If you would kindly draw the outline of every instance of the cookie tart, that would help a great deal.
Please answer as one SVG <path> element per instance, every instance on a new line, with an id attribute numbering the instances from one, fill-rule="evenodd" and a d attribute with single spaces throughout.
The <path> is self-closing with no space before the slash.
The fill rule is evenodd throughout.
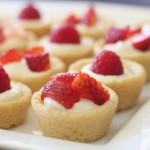
<path id="1" fill-rule="evenodd" d="M 119 60 L 121 59 L 114 52 L 108 51 L 105 50 L 95 57 L 94 60 L 90 59 L 82 59 L 74 63 L 69 67 L 69 71 L 72 72 L 77 72 L 81 71 L 86 73 L 93 77 L 98 81 L 103 83 L 111 88 L 117 93 L 119 100 L 118 106 L 117 110 L 120 111 L 124 110 L 135 105 L 137 102 L 142 89 L 146 78 L 146 74 L 144 68 L 139 64 L 135 62 L 124 59 Z"/>
<path id="2" fill-rule="evenodd" d="M 106 133 L 108 129 L 117 107 L 118 102 L 118 98 L 114 91 L 98 82 L 95 79 L 84 73 L 62 73 L 53 76 L 50 80 L 41 90 L 37 92 L 33 95 L 31 103 L 36 116 L 44 135 L 52 137 L 81 142 L 89 142 L 97 139 L 101 137 Z"/>
<path id="3" fill-rule="evenodd" d="M 28 108 L 30 104 L 31 98 L 31 90 L 25 85 L 21 83 L 17 82 L 10 81 L 10 79 L 8 75 L 5 71 L 3 67 L 0 64 L 0 128 L 7 129 L 13 126 L 21 124 L 25 119 L 27 114 Z"/>
<path id="4" fill-rule="evenodd" d="M 23 28 L 19 27 L 11 26 L 13 27 L 0 27 L 0 54 L 6 51 L 11 48 L 15 48 L 19 51 L 21 52 L 25 50 L 28 46 L 31 41 L 32 43 L 35 39 L 35 37 L 31 34 L 25 31 Z"/>
<path id="5" fill-rule="evenodd" d="M 64 61 L 67 66 L 71 64 L 73 62 L 79 59 L 89 57 L 93 55 L 93 49 L 92 51 L 93 45 L 93 40 L 89 38 L 81 38 L 77 30 L 71 25 L 66 24 L 53 31 L 52 32 L 48 38 L 44 38 L 41 42 L 40 44 L 44 46 L 46 51 L 53 55 L 58 57 Z"/>
<path id="6" fill-rule="evenodd" d="M 99 16 L 95 10 L 94 6 L 90 6 L 86 12 L 83 15 L 79 16 L 76 14 L 70 13 L 62 22 L 64 25 L 65 23 L 74 25 L 76 29 L 77 29 L 81 36 L 93 38 L 95 40 L 103 37 L 104 35 L 104 34 L 109 27 L 112 26 L 112 22 L 110 20 L 103 16 Z"/>
<path id="7" fill-rule="evenodd" d="M 132 29 L 128 26 L 123 28 L 110 28 L 107 32 L 104 40 L 99 40 L 94 49 L 94 51 L 95 55 L 96 55 L 104 49 L 108 49 L 116 53 L 122 58 L 124 58 L 135 61 L 142 65 L 145 69 L 147 73 L 147 81 L 150 81 L 150 29 L 150 25 L 142 25 L 140 28 Z"/>
<path id="8" fill-rule="evenodd" d="M 50 24 L 48 22 L 44 21 L 38 9 L 32 4 L 29 4 L 27 5 L 23 8 L 19 14 L 18 18 L 15 23 L 20 24 L 25 30 L 33 32 L 37 37 L 40 37 L 45 35 L 49 33 L 50 28 Z"/>
<path id="9" fill-rule="evenodd" d="M 63 62 L 59 59 L 55 57 L 50 56 L 50 54 L 44 52 L 44 48 L 42 47 L 34 47 L 32 48 L 27 50 L 22 54 L 18 53 L 16 49 L 11 49 L 2 55 L 0 57 L 0 61 L 3 65 L 12 80 L 21 82 L 29 86 L 32 90 L 34 92 L 40 89 L 49 79 L 49 77 L 53 75 L 54 74 L 65 71 L 66 68 Z"/>

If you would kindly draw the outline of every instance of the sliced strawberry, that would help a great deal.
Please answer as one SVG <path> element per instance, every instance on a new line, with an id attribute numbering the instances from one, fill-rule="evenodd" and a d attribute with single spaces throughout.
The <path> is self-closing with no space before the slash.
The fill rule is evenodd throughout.
<path id="1" fill-rule="evenodd" d="M 79 97 L 77 93 L 73 90 L 72 90 L 71 86 L 70 86 L 67 84 L 63 82 L 55 80 L 52 80 L 48 82 L 44 87 L 42 93 L 41 98 L 43 101 L 45 97 L 51 98 L 52 99 L 56 101 L 62 105 L 67 109 L 70 109 L 73 105 L 75 103 L 79 101 Z"/>
<path id="2" fill-rule="evenodd" d="M 94 102 L 96 104 L 101 105 L 107 101 L 110 97 L 110 96 L 107 90 L 103 88 L 101 84 L 96 81 L 96 80 L 85 73 L 78 73 L 78 74 L 75 78 L 72 84 L 72 89 L 78 93 L 81 98 L 85 98 L 90 100 Z"/>
<path id="3" fill-rule="evenodd" d="M 19 54 L 19 52 L 15 49 L 13 49 L 15 48 L 11 49 L 7 51 L 0 56 L 0 61 L 2 64 L 6 64 L 12 62 L 17 62 L 21 60 L 22 58 L 21 54 Z"/>
<path id="4" fill-rule="evenodd" d="M 75 16 L 76 15 L 71 14 L 65 19 L 65 23 L 72 24 L 70 25 L 75 25 L 80 22 L 80 19 Z"/>
<path id="5" fill-rule="evenodd" d="M 129 32 L 129 37 L 133 37 L 132 36 L 140 33 L 141 32 L 141 28 L 139 28 L 141 27 L 137 28 L 133 30 L 130 29 Z"/>
<path id="6" fill-rule="evenodd" d="M 84 25 L 90 26 L 96 23 L 97 18 L 95 12 L 94 8 L 92 5 L 86 13 L 81 20 L 81 23 L 86 24 Z"/>
<path id="7" fill-rule="evenodd" d="M 3 43 L 4 39 L 5 41 L 5 36 L 3 32 L 3 28 L 0 27 L 0 43 Z"/>
<path id="8" fill-rule="evenodd" d="M 29 49 L 27 49 L 27 50 L 23 52 L 23 56 L 28 55 L 32 55 L 30 54 L 37 55 L 38 55 L 44 52 L 44 47 L 40 46 L 36 46 L 38 47 L 33 47 Z"/>
<path id="9" fill-rule="evenodd" d="M 138 50 L 142 51 L 146 51 L 150 49 L 150 35 L 138 34 L 134 36 L 131 38 L 131 41 L 134 47 Z"/>
<path id="10" fill-rule="evenodd" d="M 73 81 L 77 74 L 78 73 L 69 73 L 65 72 L 67 73 L 59 73 L 55 75 L 54 74 L 51 78 L 51 80 L 55 80 L 63 82 L 67 84 L 71 85 Z"/>
<path id="11" fill-rule="evenodd" d="M 40 19 L 41 16 L 40 15 L 39 11 L 31 4 L 28 5 L 24 8 L 23 9 L 19 15 L 19 19 L 23 20 L 27 20 Z"/>
<path id="12" fill-rule="evenodd" d="M 76 29 L 71 25 L 66 24 L 61 27 L 53 31 L 51 35 L 50 36 L 50 42 L 55 43 L 63 43 L 70 44 L 68 43 L 76 44 L 80 43 L 80 36 Z"/>
<path id="13" fill-rule="evenodd" d="M 31 70 L 35 72 L 39 72 L 48 70 L 50 67 L 49 54 L 47 53 L 42 53 L 44 54 L 36 55 L 26 55 L 25 58 L 28 65 Z"/>
<path id="14" fill-rule="evenodd" d="M 107 33 L 106 31 L 105 39 L 105 43 L 108 43 L 106 44 L 111 43 L 115 43 L 119 41 L 122 41 L 127 39 L 129 34 L 129 26 L 126 27 L 121 29 L 119 28 L 115 28 L 113 27 L 108 29 Z"/>
<path id="15" fill-rule="evenodd" d="M 91 67 L 91 70 L 95 73 L 105 75 L 119 75 L 123 74 L 123 68 L 122 63 L 118 55 L 113 52 L 105 50 L 106 51 L 101 52 L 98 56 L 96 56 Z"/>
<path id="16" fill-rule="evenodd" d="M 3 67 L 0 65 L 0 93 L 4 92 L 11 89 L 10 83 L 10 79 L 8 75 L 5 71 Z"/>

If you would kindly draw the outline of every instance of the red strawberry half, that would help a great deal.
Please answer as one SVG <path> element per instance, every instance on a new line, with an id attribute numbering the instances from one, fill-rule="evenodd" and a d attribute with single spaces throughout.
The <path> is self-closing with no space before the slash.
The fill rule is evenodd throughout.
<path id="1" fill-rule="evenodd" d="M 51 78 L 51 80 L 55 80 L 63 82 L 67 84 L 71 85 L 73 81 L 77 74 L 78 73 L 70 73 L 67 72 L 63 73 L 59 73 L 55 75 L 54 74 Z"/>
<path id="2" fill-rule="evenodd" d="M 7 90 L 11 89 L 10 83 L 10 79 L 8 75 L 5 71 L 1 65 L 0 66 L 0 93 L 7 91 Z"/>
<path id="3" fill-rule="evenodd" d="M 106 51 L 101 52 L 98 56 L 96 56 L 91 67 L 91 70 L 95 73 L 105 75 L 119 75 L 123 74 L 123 68 L 122 63 L 118 55 L 117 56 L 114 52 L 108 51 L 104 50 Z"/>
<path id="4" fill-rule="evenodd" d="M 66 109 L 70 109 L 74 104 L 74 103 L 78 102 L 80 98 L 84 98 L 88 99 L 92 101 L 96 104 L 101 105 L 107 101 L 110 97 L 110 95 L 107 90 L 103 88 L 101 84 L 96 81 L 95 79 L 84 73 L 61 73 L 53 76 L 49 82 L 45 85 L 42 91 L 41 99 L 43 100 L 47 97 L 52 99 L 56 101 L 65 107 Z"/>
<path id="5" fill-rule="evenodd" d="M 47 53 L 42 53 L 44 54 L 36 55 L 26 55 L 25 58 L 28 65 L 31 70 L 35 72 L 39 72 L 48 70 L 50 67 L 49 54 Z"/>
<path id="6" fill-rule="evenodd" d="M 107 90 L 103 88 L 101 84 L 97 82 L 94 78 L 90 77 L 88 74 L 82 73 L 78 73 L 78 74 L 75 78 L 72 84 L 72 88 L 76 91 L 77 91 L 79 95 L 81 98 L 85 98 L 90 100 L 94 102 L 96 104 L 101 105 L 107 101 L 110 97 L 110 96 Z"/>
<path id="7" fill-rule="evenodd" d="M 0 63 L 5 64 L 12 62 L 17 62 L 21 60 L 22 58 L 21 54 L 19 54 L 19 53 L 16 49 L 12 48 L 14 49 L 11 49 L 7 51 L 0 56 Z"/>
<path id="8" fill-rule="evenodd" d="M 129 32 L 129 26 L 126 27 L 121 29 L 119 28 L 113 28 L 113 27 L 108 29 L 107 33 L 106 31 L 105 39 L 105 43 L 116 43 L 116 42 L 124 40 L 128 38 Z"/>
<path id="9" fill-rule="evenodd" d="M 96 20 L 97 20 L 94 8 L 92 5 L 83 17 L 81 21 L 81 23 L 86 24 L 84 25 L 90 26 L 94 24 L 95 24 Z"/>
<path id="10" fill-rule="evenodd" d="M 72 44 L 76 44 L 80 43 L 80 36 L 76 29 L 71 25 L 66 24 L 61 27 L 53 31 L 51 35 L 50 36 L 50 42 L 55 43 L 59 43 Z"/>
<path id="11" fill-rule="evenodd" d="M 27 20 L 40 19 L 41 16 L 40 15 L 39 11 L 31 4 L 30 4 L 26 6 L 21 12 L 19 16 L 19 19 L 23 20 Z"/>
<path id="12" fill-rule="evenodd" d="M 146 51 L 150 49 L 150 35 L 136 34 L 138 35 L 136 35 L 131 38 L 131 43 L 132 41 L 133 47 L 135 47 L 137 50 L 142 51 Z"/>
<path id="13" fill-rule="evenodd" d="M 75 103 L 79 101 L 79 97 L 76 91 L 73 90 L 70 85 L 67 84 L 63 82 L 55 80 L 52 80 L 50 81 L 45 85 L 43 90 L 42 93 L 41 98 L 43 101 L 45 97 L 51 98 L 53 99 L 62 105 L 67 109 L 71 108 L 73 105 Z"/>

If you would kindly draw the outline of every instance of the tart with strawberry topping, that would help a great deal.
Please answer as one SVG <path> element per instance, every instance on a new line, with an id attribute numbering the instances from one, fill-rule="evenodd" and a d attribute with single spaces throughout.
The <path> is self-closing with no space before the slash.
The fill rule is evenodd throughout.
<path id="1" fill-rule="evenodd" d="M 49 52 L 53 55 L 58 57 L 62 60 L 64 61 L 67 66 L 71 64 L 73 62 L 79 59 L 88 57 L 92 56 L 93 52 L 92 53 L 93 44 L 93 40 L 89 38 L 81 38 L 78 32 L 73 25 L 66 24 L 53 31 L 52 32 L 49 37 L 42 40 L 41 43 L 45 48 L 47 52 Z"/>
<path id="2" fill-rule="evenodd" d="M 61 24 L 69 24 L 74 25 L 76 29 L 77 29 L 81 36 L 85 37 L 89 37 L 94 39 L 95 40 L 103 37 L 106 31 L 112 24 L 112 22 L 105 17 L 101 15 L 100 17 L 96 11 L 95 7 L 92 4 L 85 13 L 80 16 L 76 14 L 72 13 L 71 13 L 67 16 L 66 16 L 64 20 L 57 23 L 53 25 L 54 27 L 52 28 L 55 28 Z"/>
<path id="3" fill-rule="evenodd" d="M 34 47 L 29 49 L 28 49 L 22 53 L 17 53 L 19 52 L 15 49 L 11 49 L 0 56 L 0 63 L 3 64 L 4 67 L 10 76 L 10 77 L 12 80 L 21 82 L 28 85 L 32 90 L 34 92 L 40 89 L 49 79 L 49 77 L 53 75 L 54 74 L 65 71 L 65 66 L 63 62 L 59 59 L 55 57 L 51 56 L 48 53 L 44 52 L 44 48 L 42 47 Z"/>
<path id="4" fill-rule="evenodd" d="M 138 27 L 135 29 L 130 29 L 132 28 L 128 26 L 123 28 L 111 28 L 106 32 L 105 39 L 103 40 L 99 40 L 95 46 L 94 51 L 95 55 L 99 54 L 103 49 L 108 49 L 116 53 L 122 58 L 128 59 L 139 63 L 140 64 L 144 67 L 147 73 L 147 81 L 150 81 L 150 39 L 150 24 L 148 30 L 148 25 L 144 25 L 140 27 Z"/>
<path id="5" fill-rule="evenodd" d="M 21 11 L 18 16 L 18 18 L 16 22 L 22 26 L 25 30 L 30 31 L 36 35 L 38 37 L 44 36 L 44 35 L 48 34 L 48 33 L 50 30 L 50 25 L 49 23 L 44 21 L 41 14 L 37 8 L 32 4 L 30 3 L 31 4 L 27 4 Z"/>
<path id="6" fill-rule="evenodd" d="M 11 48 L 15 48 L 19 51 L 21 52 L 25 50 L 28 46 L 28 45 L 34 41 L 35 41 L 35 36 L 30 33 L 26 32 L 23 28 L 14 26 L 12 27 L 0 27 L 0 54 L 6 51 Z"/>
<path id="7" fill-rule="evenodd" d="M 34 94 L 31 101 L 33 109 L 42 130 L 45 136 L 53 137 L 62 139 L 75 141 L 82 142 L 89 142 L 97 139 L 101 137 L 106 133 L 108 129 L 117 107 L 118 102 L 118 98 L 114 91 L 100 83 L 96 81 L 96 80 L 85 73 L 62 73 L 52 76 L 45 86 L 39 91 Z"/>
<path id="8" fill-rule="evenodd" d="M 99 82 L 101 82 L 108 86 L 112 89 L 117 93 L 119 99 L 118 103 L 118 107 L 117 109 L 118 111 L 122 111 L 135 105 L 137 102 L 145 81 L 146 79 L 146 73 L 144 68 L 139 64 L 135 62 L 128 60 L 124 59 L 120 59 L 118 55 L 111 51 L 105 50 L 102 52 L 93 59 L 82 59 L 72 64 L 69 68 L 69 72 L 77 72 L 81 71 L 86 73 L 93 77 L 94 78 Z"/>
<path id="9" fill-rule="evenodd" d="M 18 82 L 10 81 L 10 79 L 8 75 L 2 66 L 0 64 L 0 128 L 7 129 L 13 126 L 15 126 L 21 124 L 25 120 L 30 103 L 32 94 L 30 88 L 23 84 Z"/>

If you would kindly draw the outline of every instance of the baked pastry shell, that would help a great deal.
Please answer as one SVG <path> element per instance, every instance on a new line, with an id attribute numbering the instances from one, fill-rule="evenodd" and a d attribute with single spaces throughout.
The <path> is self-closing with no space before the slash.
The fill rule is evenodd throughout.
<path id="1" fill-rule="evenodd" d="M 99 78 L 96 80 L 106 85 L 112 89 L 117 93 L 119 101 L 118 102 L 118 106 L 117 111 L 122 111 L 133 106 L 137 103 L 138 99 L 144 85 L 146 78 L 146 73 L 144 68 L 139 64 L 135 62 L 124 59 L 120 60 L 123 62 L 123 67 L 127 67 L 132 74 L 130 76 L 124 77 L 118 78 L 120 77 L 114 79 L 103 75 Z M 90 64 L 92 63 L 93 59 L 91 58 L 87 59 L 82 59 L 72 64 L 69 68 L 69 72 L 80 72 L 85 65 Z"/>
<path id="2" fill-rule="evenodd" d="M 95 109 L 93 109 L 81 112 L 74 112 L 62 111 L 56 108 L 47 106 L 44 105 L 42 100 L 41 99 L 41 91 L 36 92 L 33 96 L 31 101 L 33 109 L 38 121 L 42 131 L 43 131 L 44 135 L 46 136 L 68 140 L 82 142 L 89 142 L 97 139 L 103 136 L 107 131 L 110 125 L 110 124 L 115 112 L 116 112 L 116 108 L 118 103 L 118 97 L 115 93 L 115 92 L 108 88 L 107 89 L 109 90 L 111 97 L 110 95 L 110 100 L 109 100 L 102 105 Z"/>
<path id="3" fill-rule="evenodd" d="M 23 123 L 26 117 L 28 109 L 30 105 L 32 93 L 30 89 L 30 88 L 23 84 L 18 82 L 12 82 L 16 85 L 20 87 L 18 88 L 20 88 L 22 92 L 22 96 L 16 99 L 11 101 L 10 99 L 10 101 L 2 102 L 0 104 L 0 128 L 7 129 L 13 126 L 19 125 L 19 124 Z"/>

